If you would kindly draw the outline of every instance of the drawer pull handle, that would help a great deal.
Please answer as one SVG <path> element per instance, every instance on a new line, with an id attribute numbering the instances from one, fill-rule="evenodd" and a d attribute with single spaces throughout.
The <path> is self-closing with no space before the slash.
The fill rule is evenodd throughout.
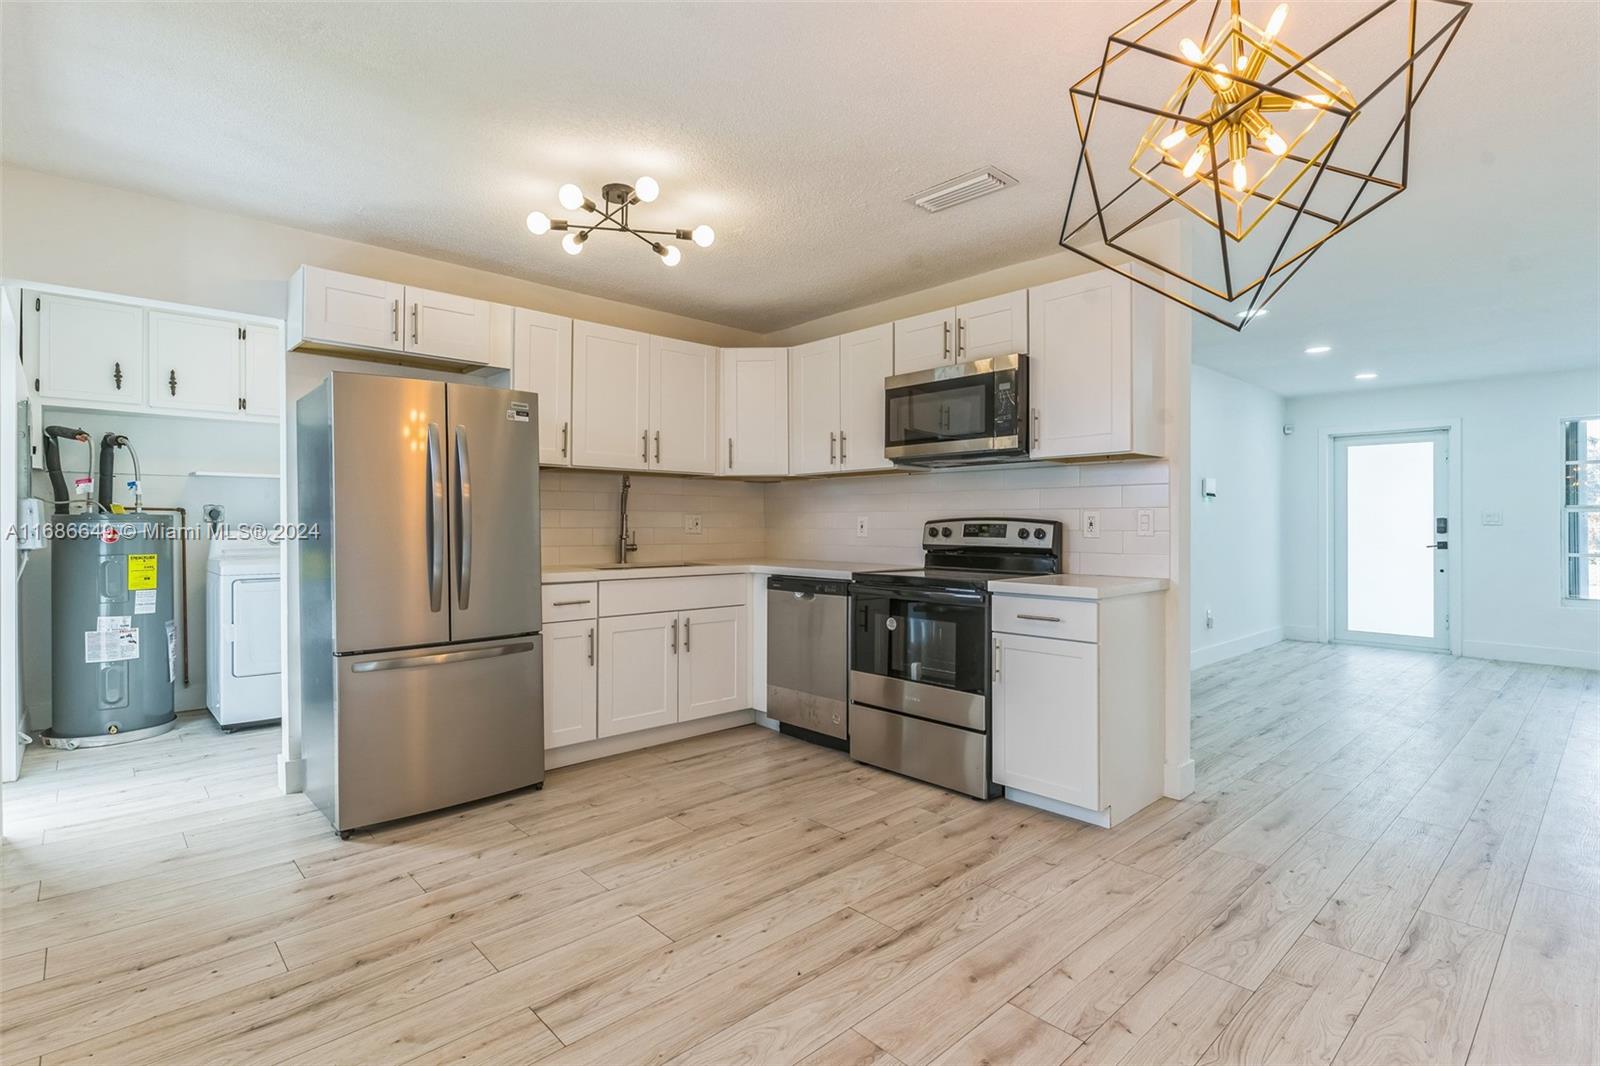
<path id="1" fill-rule="evenodd" d="M 553 601 L 552 606 L 557 607 L 583 605 L 591 603 L 592 599 L 581 599 L 558 601 Z"/>
<path id="2" fill-rule="evenodd" d="M 1016 616 L 1023 620 L 1054 623 L 1059 623 L 1063 620 L 1059 617 L 1020 613 Z"/>

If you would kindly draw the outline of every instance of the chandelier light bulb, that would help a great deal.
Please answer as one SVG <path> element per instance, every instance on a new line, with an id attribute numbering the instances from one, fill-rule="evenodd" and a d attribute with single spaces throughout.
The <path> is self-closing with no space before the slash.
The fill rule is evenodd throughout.
<path id="1" fill-rule="evenodd" d="M 564 250 L 571 255 L 581 254 L 587 234 L 580 232 L 570 232 L 563 238 L 562 245 Z"/>
<path id="2" fill-rule="evenodd" d="M 1183 177 L 1192 178 L 1198 172 L 1206 157 L 1208 149 L 1206 143 L 1201 143 L 1196 148 L 1182 169 Z"/>
<path id="3" fill-rule="evenodd" d="M 635 194 L 641 203 L 652 203 L 658 198 L 660 189 L 657 181 L 650 176 L 642 176 L 636 180 L 634 188 Z"/>
<path id="4" fill-rule="evenodd" d="M 1184 128 L 1180 127 L 1167 134 L 1160 142 L 1160 147 L 1164 150 L 1169 150 L 1175 147 L 1187 138 L 1188 135 Z"/>
<path id="5" fill-rule="evenodd" d="M 714 243 L 715 233 L 712 227 L 703 224 L 695 227 L 691 233 L 691 238 L 696 245 L 703 248 L 709 247 Z"/>
<path id="6" fill-rule="evenodd" d="M 1288 150 L 1288 145 L 1282 136 L 1273 130 L 1266 138 L 1265 142 L 1266 146 L 1271 153 L 1276 156 L 1284 156 Z"/>
<path id="7" fill-rule="evenodd" d="M 1243 192 L 1248 184 L 1248 171 L 1245 163 L 1242 159 L 1233 161 L 1231 178 L 1233 187 L 1236 191 Z"/>
<path id="8" fill-rule="evenodd" d="M 534 211 L 527 216 L 526 224 L 529 231 L 535 235 L 543 235 L 551 229 L 551 221 L 547 215 L 539 211 Z"/>
<path id="9" fill-rule="evenodd" d="M 1180 50 L 1186 59 L 1194 63 L 1199 63 L 1203 61 L 1203 53 L 1197 44 L 1190 38 L 1185 37 L 1180 42 Z"/>
<path id="10" fill-rule="evenodd" d="M 583 206 L 585 198 L 580 187 L 573 183 L 567 183 L 562 185 L 558 191 L 558 199 L 562 206 L 569 210 L 576 210 Z"/>
<path id="11" fill-rule="evenodd" d="M 677 265 L 681 260 L 681 250 L 675 246 L 666 246 L 661 255 L 662 262 L 669 267 Z"/>
<path id="12" fill-rule="evenodd" d="M 1264 30 L 1265 37 L 1269 42 L 1276 37 L 1285 23 L 1288 11 L 1288 5 L 1284 3 L 1278 5 L 1272 13 Z"/>

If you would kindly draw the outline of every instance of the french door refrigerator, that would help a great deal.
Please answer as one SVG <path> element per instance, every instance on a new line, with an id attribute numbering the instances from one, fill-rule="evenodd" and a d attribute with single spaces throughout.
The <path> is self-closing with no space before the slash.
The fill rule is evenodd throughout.
<path id="1" fill-rule="evenodd" d="M 302 722 L 306 793 L 343 836 L 351 830 L 541 783 L 544 778 L 537 407 L 534 393 L 419 379 L 335 372 L 297 403 L 296 426 Z"/>

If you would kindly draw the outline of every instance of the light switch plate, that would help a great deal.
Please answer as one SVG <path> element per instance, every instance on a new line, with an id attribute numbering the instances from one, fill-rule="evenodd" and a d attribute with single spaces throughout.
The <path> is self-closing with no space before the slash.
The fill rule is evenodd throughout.
<path id="1" fill-rule="evenodd" d="M 1100 535 L 1100 514 L 1096 511 L 1084 511 L 1083 516 L 1083 537 L 1091 539 L 1098 539 Z"/>
<path id="2" fill-rule="evenodd" d="M 1481 515 L 1481 524 L 1485 526 L 1499 526 L 1503 525 L 1503 513 L 1499 511 L 1483 511 Z"/>
<path id="3" fill-rule="evenodd" d="M 856 524 L 855 528 L 857 537 L 864 537 L 868 536 L 869 526 L 868 516 L 862 515 L 856 517 Z"/>
<path id="4" fill-rule="evenodd" d="M 1139 537 L 1153 537 L 1153 511 L 1148 509 L 1139 509 L 1136 515 L 1136 532 Z"/>
<path id="5" fill-rule="evenodd" d="M 702 516 L 698 514 L 685 514 L 683 518 L 683 529 L 686 534 L 698 535 L 703 533 L 703 527 Z"/>

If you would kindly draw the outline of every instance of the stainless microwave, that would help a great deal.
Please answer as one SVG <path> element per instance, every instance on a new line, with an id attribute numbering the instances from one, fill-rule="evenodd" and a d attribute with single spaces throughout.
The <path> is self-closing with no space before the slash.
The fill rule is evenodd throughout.
<path id="1" fill-rule="evenodd" d="M 1030 450 L 1027 357 L 1020 354 L 1008 354 L 889 377 L 885 381 L 885 456 L 900 466 L 953 466 L 1026 459 Z"/>

